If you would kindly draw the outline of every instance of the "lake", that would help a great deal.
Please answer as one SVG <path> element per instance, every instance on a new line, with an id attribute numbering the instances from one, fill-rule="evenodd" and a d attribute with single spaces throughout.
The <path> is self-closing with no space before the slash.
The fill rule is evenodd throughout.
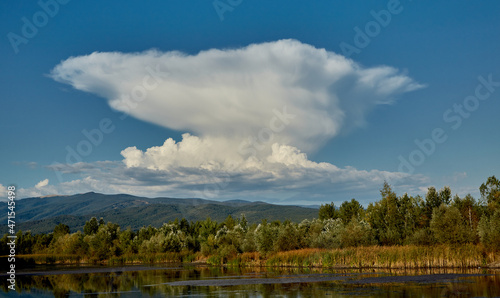
<path id="1" fill-rule="evenodd" d="M 213 296 L 218 297 L 382 297 L 416 296 L 421 297 L 500 296 L 500 270 L 476 269 L 461 270 L 451 269 L 405 270 L 373 269 L 353 269 L 281 268 L 226 268 L 187 264 L 167 264 L 163 266 L 147 266 L 143 265 L 118 267 L 102 266 L 66 266 L 62 265 L 38 266 L 17 272 L 16 281 L 17 292 L 7 290 L 7 277 L 2 274 L 0 296 L 19 297 L 135 297 L 139 296 L 152 297 L 174 296 L 195 297 Z"/>

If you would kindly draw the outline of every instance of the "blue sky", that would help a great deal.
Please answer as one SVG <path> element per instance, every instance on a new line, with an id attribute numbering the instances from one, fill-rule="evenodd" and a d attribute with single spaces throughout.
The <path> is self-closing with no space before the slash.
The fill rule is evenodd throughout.
<path id="1" fill-rule="evenodd" d="M 215 1 L 81 1 L 1 2 L 0 7 L 0 68 L 0 97 L 2 109 L 0 120 L 0 190 L 11 184 L 17 185 L 20 197 L 93 191 L 107 193 L 125 192 L 137 195 L 261 200 L 283 204 L 312 204 L 356 198 L 365 204 L 379 199 L 378 191 L 386 179 L 400 193 L 423 194 L 428 186 L 451 186 L 454 193 L 478 195 L 479 185 L 500 170 L 498 127 L 500 104 L 500 62 L 499 54 L 500 4 L 495 1 L 456 1 L 452 4 L 441 1 L 331 1 Z M 144 98 L 124 105 L 123 98 L 145 90 Z M 426 141 L 427 154 L 414 143 L 432 138 L 434 130 L 440 143 Z M 263 140 L 249 157 L 248 137 Z M 285 109 L 292 116 L 286 121 L 269 123 Z M 81 155 L 67 159 L 69 150 L 77 151 L 80 143 Z M 346 44 L 358 48 L 354 53 L 345 52 Z M 399 167 L 403 158 L 414 168 Z M 465 105 L 461 114 L 455 105 Z M 94 136 L 93 143 L 83 132 Z"/>

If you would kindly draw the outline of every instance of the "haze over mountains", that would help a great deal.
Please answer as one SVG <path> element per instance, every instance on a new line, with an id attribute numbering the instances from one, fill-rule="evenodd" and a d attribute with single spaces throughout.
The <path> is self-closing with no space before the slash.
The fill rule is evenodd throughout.
<path id="1" fill-rule="evenodd" d="M 319 211 L 315 208 L 295 206 L 275 205 L 262 202 L 252 202 L 240 200 L 233 200 L 221 202 L 201 199 L 157 198 L 140 197 L 124 194 L 110 195 L 91 192 L 87 193 L 65 196 L 37 197 L 20 200 L 16 202 L 16 230 L 30 230 L 34 233 L 50 233 L 56 225 L 60 223 L 66 224 L 70 227 L 71 231 L 82 230 L 85 222 L 94 216 L 98 218 L 103 217 L 105 221 L 110 221 L 118 224 L 123 228 L 129 227 L 135 230 L 143 226 L 160 226 L 165 222 L 185 217 L 188 221 L 204 220 L 208 217 L 219 222 L 224 220 L 229 215 L 237 218 L 244 214 L 250 223 L 260 222 L 263 218 L 269 221 L 278 220 L 282 221 L 287 219 L 296 222 L 317 217 Z M 0 215 L 0 222 L 7 223 L 7 213 Z M 7 232 L 7 225 L 1 224 L 0 230 L 2 234 Z M 7 211 L 6 202 L 1 202 L 0 207 Z"/>

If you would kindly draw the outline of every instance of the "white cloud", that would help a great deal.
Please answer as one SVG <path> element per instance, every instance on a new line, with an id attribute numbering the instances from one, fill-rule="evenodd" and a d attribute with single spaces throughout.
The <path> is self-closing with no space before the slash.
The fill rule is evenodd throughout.
<path id="1" fill-rule="evenodd" d="M 43 180 L 39 182 L 35 185 L 35 188 L 40 189 L 48 185 L 49 183 L 49 179 L 44 179 L 46 180 Z"/>
<path id="2" fill-rule="evenodd" d="M 29 188 L 18 188 L 17 191 L 17 195 L 19 198 L 34 197 L 35 197 L 58 194 L 60 188 L 59 186 L 49 185 L 49 179 L 44 179 L 35 184 L 33 187 Z"/>
<path id="3" fill-rule="evenodd" d="M 372 195 L 377 193 L 386 179 L 396 188 L 408 189 L 408 185 L 423 185 L 429 182 L 425 177 L 405 174 L 374 170 L 368 171 L 356 169 L 352 167 L 340 168 L 328 163 L 317 163 L 308 160 L 306 155 L 291 147 L 274 145 L 273 160 L 269 162 L 261 162 L 252 158 L 238 167 L 227 167 L 223 164 L 217 166 L 204 168 L 198 166 L 190 167 L 171 167 L 161 170 L 144 167 L 128 167 L 122 162 L 106 162 L 80 163 L 69 165 L 62 164 L 50 167 L 54 170 L 63 173 L 79 174 L 81 178 L 55 185 L 48 185 L 42 189 L 32 188 L 19 190 L 19 197 L 28 197 L 58 194 L 63 195 L 94 191 L 104 193 L 124 193 L 142 196 L 199 197 L 209 199 L 235 199 L 263 200 L 270 202 L 292 204 L 300 202 L 314 204 L 327 201 L 341 202 L 354 196 L 362 202 L 377 199 Z"/>
<path id="4" fill-rule="evenodd" d="M 297 147 L 275 143 L 271 147 L 271 153 L 265 158 L 259 159 L 251 155 L 246 159 L 236 154 L 237 158 L 230 158 L 226 155 L 211 154 L 218 151 L 220 146 L 217 142 L 210 142 L 184 133 L 182 141 L 176 143 L 173 139 L 169 139 L 161 146 L 149 148 L 145 152 L 134 147 L 130 147 L 122 151 L 123 161 L 127 168 L 134 169 L 144 169 L 182 176 L 190 175 L 195 181 L 204 182 L 203 176 L 215 176 L 225 172 L 229 177 L 239 176 L 250 177 L 270 186 L 278 186 L 284 189 L 296 189 L 301 185 L 306 186 L 324 183 L 330 184 L 347 183 L 369 184 L 376 183 L 380 186 L 384 180 L 403 180 L 413 176 L 405 174 L 381 171 L 361 171 L 351 167 L 339 168 L 332 164 L 324 162 L 319 163 L 309 160 L 306 154 L 301 152 Z M 252 185 L 252 181 L 248 181 L 248 185 Z M 286 185 L 293 182 L 293 185 Z"/>
<path id="5" fill-rule="evenodd" d="M 163 145 L 141 150 L 134 146 L 122 150 L 123 162 L 104 167 L 102 163 L 87 164 L 83 163 L 56 168 L 60 172 L 80 173 L 83 178 L 58 184 L 59 193 L 89 188 L 104 192 L 121 192 L 157 195 L 204 196 L 211 188 L 213 197 L 248 196 L 263 195 L 272 198 L 282 198 L 304 194 L 321 197 L 352 189 L 378 189 L 385 179 L 395 184 L 420 184 L 424 178 L 400 173 L 374 170 L 368 171 L 348 167 L 340 168 L 330 163 L 310 161 L 307 155 L 320 147 L 323 143 L 341 132 L 364 124 L 365 115 L 376 105 L 393 103 L 398 95 L 424 87 L 396 69 L 385 66 L 366 68 L 340 55 L 293 40 L 282 40 L 274 42 L 255 44 L 237 49 L 214 49 L 191 55 L 175 52 L 148 51 L 140 53 L 96 53 L 67 59 L 53 69 L 51 75 L 55 80 L 72 85 L 74 88 L 106 98 L 111 108 L 168 128 L 186 132 L 180 142 L 168 138 Z M 35 189 L 50 187 L 45 180 L 36 185 Z"/>
<path id="6" fill-rule="evenodd" d="M 0 185 L 0 198 L 8 197 L 7 196 L 7 188 L 1 184 Z"/>
<path id="7" fill-rule="evenodd" d="M 323 162 L 319 163 L 309 160 L 306 154 L 294 147 L 287 145 L 272 144 L 272 151 L 266 159 L 259 159 L 255 157 L 223 160 L 222 156 L 207 157 L 205 151 L 210 153 L 216 151 L 213 147 L 218 143 L 209 143 L 186 133 L 180 142 L 169 139 L 161 146 L 150 148 L 144 151 L 131 147 L 122 151 L 123 161 L 50 165 L 52 170 L 65 174 L 80 175 L 81 179 L 61 183 L 55 187 L 49 185 L 51 194 L 71 194 L 92 191 L 107 193 L 126 193 L 144 196 L 198 197 L 210 199 L 228 199 L 237 198 L 290 204 L 298 201 L 314 203 L 329 200 L 345 200 L 356 194 L 357 198 L 363 200 L 358 194 L 376 193 L 386 179 L 394 186 L 421 185 L 429 182 L 425 177 L 377 170 L 361 170 L 351 167 L 340 168 L 332 164 Z M 49 192 L 44 188 L 45 195 Z"/>
<path id="8" fill-rule="evenodd" d="M 362 124 L 366 112 L 376 105 L 392 103 L 399 94 L 423 87 L 397 70 L 386 66 L 364 68 L 353 61 L 340 55 L 293 40 L 280 40 L 275 42 L 253 44 L 243 48 L 222 50 L 213 49 L 193 55 L 188 55 L 178 52 L 149 51 L 130 54 L 116 52 L 102 53 L 97 52 L 89 55 L 69 58 L 55 67 L 51 74 L 55 80 L 72 85 L 76 89 L 96 94 L 107 99 L 110 106 L 137 118 L 177 130 L 190 132 L 201 137 L 207 136 L 240 139 L 256 135 L 261 129 L 269 126 L 269 121 L 274 117 L 273 110 L 281 110 L 286 106 L 288 113 L 296 116 L 284 130 L 274 136 L 274 141 L 295 146 L 306 152 L 316 149 L 326 140 L 337 135 L 343 128 Z"/>

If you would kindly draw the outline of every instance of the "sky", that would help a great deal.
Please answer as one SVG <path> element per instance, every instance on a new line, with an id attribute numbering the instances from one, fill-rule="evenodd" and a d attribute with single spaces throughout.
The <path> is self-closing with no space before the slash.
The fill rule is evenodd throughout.
<path id="1" fill-rule="evenodd" d="M 5 197 L 7 186 L 16 185 L 18 198 L 83 193 L 92 191 L 109 194 L 122 193 L 151 197 L 200 198 L 218 200 L 242 199 L 280 204 L 309 204 L 338 203 L 355 198 L 365 205 L 380 199 L 380 189 L 386 180 L 399 194 L 425 195 L 427 188 L 450 186 L 454 194 L 480 197 L 478 188 L 489 176 L 499 175 L 500 75 L 500 3 L 496 1 L 344 1 L 269 1 L 227 0 L 205 1 L 89 1 L 45 0 L 38 1 L 3 1 L 0 5 L 0 106 L 0 197 Z"/>

